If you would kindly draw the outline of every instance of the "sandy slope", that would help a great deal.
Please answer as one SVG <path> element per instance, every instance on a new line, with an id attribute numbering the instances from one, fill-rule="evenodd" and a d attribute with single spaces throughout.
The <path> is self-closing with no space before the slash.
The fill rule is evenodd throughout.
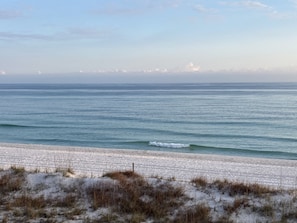
<path id="1" fill-rule="evenodd" d="M 145 176 L 157 175 L 167 178 L 174 177 L 178 180 L 184 181 L 188 181 L 197 176 L 204 176 L 209 179 L 226 178 L 230 180 L 237 180 L 245 182 L 254 182 L 279 188 L 293 189 L 297 189 L 297 161 L 291 160 L 262 159 L 254 158 L 190 154 L 149 151 L 90 148 L 70 147 L 36 145 L 14 144 L 1 144 L 0 145 L 0 167 L 7 168 L 13 165 L 22 166 L 28 169 L 34 169 L 38 168 L 42 170 L 46 169 L 51 170 L 58 168 L 71 167 L 77 175 L 100 176 L 104 173 L 113 170 L 126 170 L 131 169 L 134 162 L 135 170 Z"/>

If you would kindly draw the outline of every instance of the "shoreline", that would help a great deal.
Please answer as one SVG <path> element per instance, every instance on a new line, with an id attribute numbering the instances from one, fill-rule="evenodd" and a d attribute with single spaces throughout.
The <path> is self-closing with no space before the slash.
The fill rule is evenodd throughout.
<path id="1" fill-rule="evenodd" d="M 281 189 L 297 189 L 297 160 L 272 159 L 248 157 L 217 155 L 169 152 L 145 150 L 113 149 L 87 147 L 65 146 L 26 144 L 0 143 L 0 168 L 8 168 L 12 166 L 22 166 L 29 170 L 39 169 L 52 171 L 58 168 L 66 168 L 70 167 L 77 175 L 98 177 L 107 172 L 118 170 L 132 170 L 132 164 L 135 171 L 147 177 L 153 176 L 157 176 L 165 178 L 174 178 L 179 181 L 189 181 L 196 177 L 202 176 L 209 180 L 224 179 L 249 183 L 255 183 Z"/>

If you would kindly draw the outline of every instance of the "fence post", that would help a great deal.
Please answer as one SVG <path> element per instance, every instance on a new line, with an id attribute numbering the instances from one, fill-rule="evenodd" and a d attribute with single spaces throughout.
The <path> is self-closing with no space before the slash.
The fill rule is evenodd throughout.
<path id="1" fill-rule="evenodd" d="M 132 171 L 134 174 L 134 163 L 132 163 Z"/>

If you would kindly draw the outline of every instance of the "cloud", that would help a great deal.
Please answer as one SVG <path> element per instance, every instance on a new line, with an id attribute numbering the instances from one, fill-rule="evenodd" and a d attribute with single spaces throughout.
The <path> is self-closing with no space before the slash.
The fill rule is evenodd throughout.
<path id="1" fill-rule="evenodd" d="M 206 8 L 205 6 L 198 4 L 194 6 L 194 10 L 199 13 L 204 14 L 213 14 L 217 13 L 217 10 L 216 10 L 212 8 Z"/>
<path id="2" fill-rule="evenodd" d="M 297 8 L 297 0 L 290 0 L 291 4 L 292 3 L 295 8 Z"/>
<path id="3" fill-rule="evenodd" d="M 223 5 L 227 6 L 232 7 L 250 10 L 251 11 L 258 11 L 262 12 L 267 16 L 271 18 L 278 19 L 284 19 L 294 17 L 289 14 L 280 12 L 274 8 L 275 7 L 262 3 L 264 2 L 258 1 L 247 0 L 245 1 L 233 1 L 229 2 L 225 1 L 221 1 L 220 4 Z M 297 0 L 291 0 L 292 2 L 296 2 L 297 5 Z"/>
<path id="4" fill-rule="evenodd" d="M 93 10 L 92 9 L 92 14 L 99 15 L 130 15 L 139 14 L 145 12 L 145 10 L 140 8 L 132 8 L 126 7 L 112 6 L 114 7 L 109 7 Z"/>
<path id="5" fill-rule="evenodd" d="M 47 35 L 37 34 L 28 34 L 22 33 L 4 32 L 0 32 L 0 39 L 5 40 L 38 40 L 51 40 L 54 38 L 52 37 Z"/>
<path id="6" fill-rule="evenodd" d="M 0 10 L 0 19 L 13 19 L 18 18 L 23 16 L 23 14 L 21 12 L 17 11 L 10 11 Z"/>
<path id="7" fill-rule="evenodd" d="M 248 8 L 257 9 L 269 9 L 269 10 L 273 8 L 269 6 L 258 1 L 243 1 L 242 0 L 241 5 Z"/>
<path id="8" fill-rule="evenodd" d="M 74 37 L 90 39 L 96 39 L 105 38 L 112 35 L 111 34 L 114 32 L 111 30 L 100 30 L 92 28 L 78 27 L 74 28 L 69 28 L 64 35 L 66 38 L 66 36 L 70 37 Z"/>
<path id="9" fill-rule="evenodd" d="M 179 7 L 183 2 L 183 0 L 158 0 L 160 1 L 152 0 L 147 0 L 149 8 L 154 9 L 160 9 L 175 8 Z"/>
<path id="10" fill-rule="evenodd" d="M 125 4 L 117 3 L 111 1 L 104 5 L 100 7 L 101 8 L 91 10 L 91 13 L 97 15 L 106 15 L 110 16 L 125 15 L 136 15 L 146 13 L 146 12 L 151 10 L 156 7 L 154 3 L 148 0 L 146 4 L 143 4 L 141 1 L 133 4 L 129 3 Z"/>
<path id="11" fill-rule="evenodd" d="M 114 35 L 114 34 L 113 30 L 101 30 L 90 28 L 83 28 L 77 27 L 79 28 L 69 28 L 62 31 L 58 33 L 51 34 L 51 33 L 46 34 L 26 33 L 4 32 L 0 32 L 0 40 L 23 40 L 25 41 L 30 40 L 51 41 L 63 41 L 72 40 L 89 39 L 93 39 L 100 40 L 107 39 Z"/>
<path id="12" fill-rule="evenodd" d="M 196 72 L 200 71 L 200 66 L 195 65 L 191 62 L 189 63 L 185 66 L 185 71 L 188 72 Z"/>
<path id="13" fill-rule="evenodd" d="M 251 9 L 256 9 L 267 10 L 271 10 L 272 8 L 272 7 L 263 3 L 259 1 L 253 1 L 247 0 L 249 1 L 241 1 L 225 2 L 226 1 L 220 2 L 223 5 L 235 7 L 241 7 Z"/>
<path id="14" fill-rule="evenodd" d="M 109 15 L 113 16 L 122 15 L 137 15 L 146 13 L 151 11 L 160 10 L 171 8 L 175 8 L 179 7 L 182 2 L 182 0 L 161 0 L 157 1 L 155 0 L 137 1 L 127 0 L 122 2 L 109 1 L 106 5 L 104 5 L 97 9 L 95 9 L 91 10 L 91 13 L 97 15 Z"/>

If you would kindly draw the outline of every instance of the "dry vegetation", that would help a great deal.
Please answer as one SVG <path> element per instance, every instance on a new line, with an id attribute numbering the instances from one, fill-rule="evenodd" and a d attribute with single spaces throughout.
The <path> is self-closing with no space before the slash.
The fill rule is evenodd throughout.
<path id="1" fill-rule="evenodd" d="M 177 182 L 173 179 L 164 179 L 156 177 L 146 178 L 131 171 L 120 171 L 108 173 L 100 178 L 73 178 L 73 169 L 59 169 L 54 173 L 39 173 L 39 171 L 25 171 L 24 168 L 12 167 L 8 170 L 0 170 L 0 222 L 64 222 L 68 220 L 72 222 L 136 222 L 162 222 L 183 223 L 206 222 L 244 222 L 244 215 L 254 216 L 245 222 L 297 222 L 297 200 L 296 191 L 278 191 L 256 184 L 246 184 L 238 182 L 230 182 L 226 180 L 217 180 L 212 183 L 201 177 L 194 179 L 190 183 Z"/>

